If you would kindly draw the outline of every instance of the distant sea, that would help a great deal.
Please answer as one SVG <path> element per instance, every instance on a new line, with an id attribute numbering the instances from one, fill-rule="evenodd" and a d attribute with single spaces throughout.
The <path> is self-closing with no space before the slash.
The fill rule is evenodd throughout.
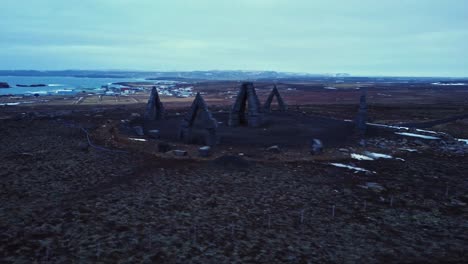
<path id="1" fill-rule="evenodd" d="M 25 76 L 0 76 L 0 82 L 6 82 L 13 88 L 0 88 L 0 95 L 13 94 L 40 93 L 54 92 L 58 90 L 73 90 L 77 92 L 99 88 L 103 85 L 119 82 L 129 82 L 146 81 L 143 79 L 111 78 L 95 78 L 73 77 L 47 77 Z M 16 87 L 17 84 L 25 85 L 40 84 L 48 85 L 43 87 Z"/>

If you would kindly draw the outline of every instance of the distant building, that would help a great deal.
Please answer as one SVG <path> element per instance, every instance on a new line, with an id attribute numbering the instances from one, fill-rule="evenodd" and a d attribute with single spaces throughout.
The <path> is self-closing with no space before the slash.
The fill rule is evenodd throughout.
<path id="1" fill-rule="evenodd" d="M 134 94 L 136 93 L 136 89 L 131 88 L 127 87 L 123 87 L 121 88 L 120 89 L 120 93 L 123 94 Z"/>
<path id="2" fill-rule="evenodd" d="M 73 95 L 77 93 L 76 91 L 72 90 L 57 90 L 56 89 L 55 94 L 60 95 Z"/>

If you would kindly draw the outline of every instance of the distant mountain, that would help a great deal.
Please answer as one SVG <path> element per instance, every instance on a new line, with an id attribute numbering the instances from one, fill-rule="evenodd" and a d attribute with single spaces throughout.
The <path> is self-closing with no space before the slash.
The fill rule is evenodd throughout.
<path id="1" fill-rule="evenodd" d="M 467 78 L 433 77 L 402 77 L 380 76 L 352 76 L 347 73 L 338 73 L 316 74 L 287 72 L 265 71 L 223 70 L 199 71 L 129 71 L 110 70 L 108 71 L 100 70 L 73 70 L 51 71 L 21 70 L 0 70 L 0 76 L 9 76 L 68 77 L 103 78 L 119 78 L 155 80 L 193 81 L 212 80 L 241 81 L 245 80 L 256 81 L 272 81 L 272 80 L 296 82 L 308 81 L 321 82 L 340 82 L 344 81 L 349 82 L 376 82 L 380 83 L 385 82 L 395 83 L 442 82 L 468 82 Z"/>
<path id="2" fill-rule="evenodd" d="M 76 77 L 99 78 L 145 78 L 149 80 L 158 80 L 167 78 L 174 79 L 183 79 L 216 80 L 249 80 L 270 79 L 293 78 L 325 77 L 326 75 L 315 74 L 291 73 L 268 71 L 222 71 L 218 70 L 208 71 L 178 71 L 164 72 L 156 71 L 152 72 L 148 71 L 144 72 L 140 71 L 100 71 L 78 70 L 48 71 L 22 70 L 0 70 L 0 76 L 33 76 Z"/>

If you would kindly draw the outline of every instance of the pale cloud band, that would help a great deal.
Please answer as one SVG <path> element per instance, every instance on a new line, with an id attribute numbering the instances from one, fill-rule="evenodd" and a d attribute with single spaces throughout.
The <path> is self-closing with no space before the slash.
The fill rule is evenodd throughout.
<path id="1" fill-rule="evenodd" d="M 314 1 L 304 0 L 289 1 L 257 0 L 227 1 L 211 0 L 186 1 L 122 0 L 84 0 L 75 2 L 56 0 L 6 0 L 2 5 L 2 18 L 0 22 L 0 69 L 118 69 L 159 70 L 196 70 L 229 69 L 292 71 L 316 73 L 337 72 L 349 72 L 353 74 L 372 75 L 468 76 L 468 52 L 465 47 L 468 42 L 468 2 L 463 0 L 427 0 L 387 1 L 353 0 L 349 1 L 327 0 Z"/>

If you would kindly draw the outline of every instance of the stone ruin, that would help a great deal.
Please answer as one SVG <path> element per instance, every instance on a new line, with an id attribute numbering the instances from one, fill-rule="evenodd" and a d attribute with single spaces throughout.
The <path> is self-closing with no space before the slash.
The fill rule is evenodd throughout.
<path id="1" fill-rule="evenodd" d="M 356 117 L 355 123 L 358 136 L 362 138 L 365 134 L 367 125 L 366 126 L 367 118 L 367 104 L 366 100 L 367 94 L 367 90 L 366 88 L 362 88 L 361 87 L 362 91 L 360 98 L 360 103 L 358 113 Z"/>
<path id="2" fill-rule="evenodd" d="M 144 117 L 147 120 L 160 120 L 164 118 L 164 109 L 162 104 L 157 90 L 155 86 L 153 86 L 147 105 Z"/>
<path id="3" fill-rule="evenodd" d="M 217 136 L 216 132 L 217 128 L 217 121 L 212 116 L 202 96 L 198 92 L 189 111 L 184 118 L 182 122 L 179 134 L 179 138 L 186 143 L 197 143 L 212 146 L 216 145 L 217 141 Z"/>
<path id="4" fill-rule="evenodd" d="M 263 107 L 265 112 L 270 112 L 271 110 L 271 104 L 275 96 L 277 96 L 276 97 L 278 104 L 279 110 L 284 112 L 285 110 L 286 112 L 286 105 L 279 92 L 275 84 L 274 87 L 267 99 Z"/>
<path id="5" fill-rule="evenodd" d="M 241 125 L 246 125 L 250 127 L 258 127 L 262 125 L 263 117 L 261 106 L 254 87 L 252 82 L 244 82 L 241 86 L 240 90 L 238 94 L 235 102 L 230 113 L 228 125 L 234 127 Z"/>

